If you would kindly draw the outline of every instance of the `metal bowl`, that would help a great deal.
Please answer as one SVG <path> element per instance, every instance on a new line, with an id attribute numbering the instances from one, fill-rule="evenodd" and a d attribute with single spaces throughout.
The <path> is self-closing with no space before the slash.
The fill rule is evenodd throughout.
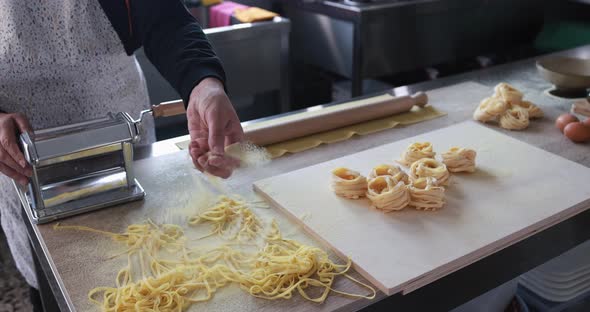
<path id="1" fill-rule="evenodd" d="M 590 88 L 590 59 L 583 59 L 567 57 L 552 56 L 550 57 L 542 58 L 536 62 L 536 67 L 543 78 L 555 85 L 556 89 L 563 90 L 584 90 Z"/>

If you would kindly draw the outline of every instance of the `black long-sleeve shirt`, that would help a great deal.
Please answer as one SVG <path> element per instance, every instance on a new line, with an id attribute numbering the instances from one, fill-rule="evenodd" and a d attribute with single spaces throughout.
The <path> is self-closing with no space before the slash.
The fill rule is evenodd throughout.
<path id="1" fill-rule="evenodd" d="M 192 89 L 203 79 L 209 77 L 215 77 L 225 84 L 225 74 L 221 63 L 202 29 L 195 19 L 187 10 L 181 0 L 99 0 L 100 4 L 122 42 L 126 52 L 130 55 L 137 49 L 143 46 L 147 57 L 164 77 L 179 92 L 186 106 Z"/>

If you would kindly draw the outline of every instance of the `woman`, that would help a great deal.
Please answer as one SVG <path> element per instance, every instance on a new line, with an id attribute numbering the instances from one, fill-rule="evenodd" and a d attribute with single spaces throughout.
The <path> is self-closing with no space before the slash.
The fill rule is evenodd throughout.
<path id="1" fill-rule="evenodd" d="M 38 288 L 29 243 L 21 215 L 21 208 L 10 178 L 21 184 L 26 184 L 32 171 L 18 148 L 17 133 L 67 124 L 104 116 L 105 112 L 127 112 L 136 116 L 149 105 L 148 95 L 141 71 L 132 53 L 142 45 L 148 58 L 181 95 L 187 106 L 188 125 L 191 137 L 190 153 L 197 168 L 222 177 L 228 177 L 235 165 L 234 161 L 224 156 L 224 145 L 242 140 L 242 128 L 223 87 L 225 77 L 222 66 L 201 28 L 179 0 L 74 0 L 30 1 L 0 0 L 0 173 L 0 205 L 1 222 L 17 266 L 30 285 Z M 154 142 L 154 130 L 151 126 L 146 128 L 143 143 Z"/>

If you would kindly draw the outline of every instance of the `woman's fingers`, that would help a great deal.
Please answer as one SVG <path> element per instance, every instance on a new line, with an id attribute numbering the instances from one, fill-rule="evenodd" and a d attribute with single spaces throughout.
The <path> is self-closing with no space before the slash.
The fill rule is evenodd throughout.
<path id="1" fill-rule="evenodd" d="M 205 172 L 206 172 L 215 176 L 220 177 L 225 179 L 231 176 L 232 170 L 225 168 L 220 168 L 207 164 L 204 166 Z"/>
<path id="2" fill-rule="evenodd" d="M 207 147 L 203 148 L 197 141 L 192 141 L 189 145 L 189 153 L 194 164 L 196 168 L 200 171 L 204 171 L 204 168 L 199 164 L 198 159 L 202 156 L 206 155 L 208 151 Z"/>
<path id="3" fill-rule="evenodd" d="M 25 131 L 32 131 L 31 127 L 26 118 L 21 114 L 6 114 L 2 116 L 0 124 L 0 162 L 21 174 L 29 177 L 32 173 L 31 169 L 18 146 L 16 134 Z"/>
<path id="4" fill-rule="evenodd" d="M 12 135 L 6 133 L 2 133 L 2 137 L 0 139 L 0 149 L 4 150 L 0 152 L 0 153 L 9 155 L 11 159 L 0 158 L 0 160 L 4 162 L 8 165 L 22 174 L 29 176 L 31 175 L 31 169 L 28 164 L 18 146 L 16 143 L 16 138 Z M 7 161 L 10 160 L 10 163 Z"/>
<path id="5" fill-rule="evenodd" d="M 16 163 L 9 153 L 5 151 L 1 146 L 0 149 L 0 163 L 10 168 L 15 171 L 24 176 L 30 176 L 26 170 Z"/>
<path id="6" fill-rule="evenodd" d="M 202 169 L 202 171 L 205 171 L 208 166 L 208 155 L 206 154 L 204 155 L 202 155 L 197 158 L 197 163 Z"/>
<path id="7" fill-rule="evenodd" d="M 244 139 L 244 134 L 243 129 L 239 121 L 237 119 L 233 121 L 230 121 L 229 128 L 228 133 L 227 131 L 225 142 L 226 146 L 239 142 L 243 141 Z"/>
<path id="8" fill-rule="evenodd" d="M 207 154 L 200 156 L 197 160 L 198 165 L 203 169 L 200 171 L 206 172 L 219 177 L 224 178 L 228 178 L 231 174 L 236 166 L 232 164 L 232 160 L 230 159 L 222 161 L 223 166 L 218 166 L 214 165 L 215 161 L 211 161 L 214 159 L 222 156 L 213 155 L 207 152 Z"/>
<path id="9" fill-rule="evenodd" d="M 240 165 L 240 161 L 230 156 L 228 156 L 210 155 L 208 163 L 211 165 L 216 167 L 228 169 L 228 170 L 232 171 Z"/>
<path id="10" fill-rule="evenodd" d="M 21 175 L 29 177 L 32 175 L 32 171 L 24 159 L 24 157 L 16 145 L 16 144 L 10 142 L 9 139 L 0 138 L 0 162 L 17 172 Z M 19 162 L 20 164 L 16 163 Z M 23 163 L 24 161 L 24 167 Z"/>
<path id="11" fill-rule="evenodd" d="M 31 126 L 24 115 L 20 114 L 0 114 L 0 172 L 13 179 L 21 185 L 25 185 L 28 183 L 28 179 L 32 174 L 32 170 L 25 159 L 17 144 L 17 133 L 24 132 L 32 132 Z"/>
<path id="12" fill-rule="evenodd" d="M 209 122 L 209 134 L 208 141 L 209 147 L 212 153 L 216 155 L 224 155 L 225 128 L 224 121 L 222 118 L 212 118 Z"/>
<path id="13" fill-rule="evenodd" d="M 0 172 L 9 177 L 13 179 L 18 183 L 23 186 L 27 185 L 28 181 L 27 177 L 19 173 L 13 169 L 2 163 L 0 163 Z"/>

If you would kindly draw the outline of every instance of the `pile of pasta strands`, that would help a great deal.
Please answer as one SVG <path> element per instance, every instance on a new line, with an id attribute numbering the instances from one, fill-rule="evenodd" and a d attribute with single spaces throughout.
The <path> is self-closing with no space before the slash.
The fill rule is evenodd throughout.
<path id="1" fill-rule="evenodd" d="M 57 223 L 54 229 L 88 231 L 110 236 L 114 240 L 125 244 L 128 263 L 117 275 L 115 287 L 98 287 L 88 292 L 89 299 L 104 311 L 185 311 L 194 303 L 210 300 L 218 289 L 231 284 L 238 285 L 252 296 L 270 300 L 291 298 L 296 291 L 305 299 L 322 304 L 331 292 L 351 297 L 373 299 L 376 294 L 375 289 L 348 275 L 351 265 L 350 259 L 344 264 L 337 264 L 330 260 L 328 254 L 320 248 L 305 245 L 297 241 L 283 238 L 277 223 L 273 220 L 265 232 L 262 223 L 243 201 L 222 196 L 212 207 L 188 220 L 190 226 L 207 223 L 213 226 L 210 236 L 216 236 L 224 240 L 224 244 L 208 250 L 192 249 L 187 246 L 187 240 L 181 226 L 168 224 L 158 225 L 148 220 L 143 224 L 130 225 L 125 233 L 113 233 L 80 226 L 63 226 Z M 370 295 L 344 293 L 332 288 L 334 279 L 340 275 L 370 290 Z M 141 277 L 135 280 L 131 273 L 138 271 L 132 258 L 138 258 Z M 245 250 L 233 247 L 241 244 L 251 246 Z M 308 294 L 312 288 L 319 288 L 321 292 L 314 291 L 315 296 Z M 160 256 L 164 253 L 173 254 L 173 258 Z"/>

